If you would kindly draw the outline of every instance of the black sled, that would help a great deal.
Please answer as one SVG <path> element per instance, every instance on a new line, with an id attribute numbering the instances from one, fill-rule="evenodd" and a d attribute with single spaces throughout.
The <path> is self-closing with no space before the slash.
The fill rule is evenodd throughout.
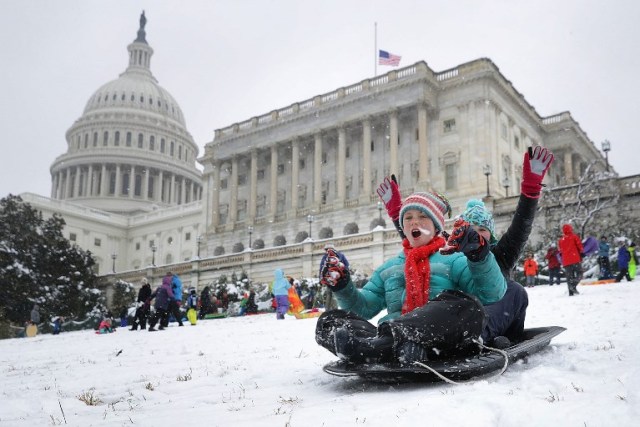
<path id="1" fill-rule="evenodd" d="M 324 366 L 323 370 L 330 374 L 343 377 L 358 376 L 369 381 L 382 382 L 420 382 L 463 381 L 485 377 L 499 372 L 516 361 L 538 352 L 550 344 L 551 339 L 567 329 L 559 326 L 550 326 L 537 328 L 525 329 L 523 340 L 503 350 L 509 359 L 505 364 L 505 356 L 501 352 L 485 349 L 479 354 L 460 358 L 440 360 L 431 360 L 424 362 L 429 368 L 418 365 L 401 365 L 397 363 L 365 363 L 357 364 L 342 360 L 332 362 Z M 430 368 L 437 373 L 432 372 Z"/>

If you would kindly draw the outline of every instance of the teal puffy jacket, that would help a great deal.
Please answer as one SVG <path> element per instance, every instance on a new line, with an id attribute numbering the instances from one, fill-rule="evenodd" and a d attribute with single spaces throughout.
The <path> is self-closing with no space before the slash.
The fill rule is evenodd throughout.
<path id="1" fill-rule="evenodd" d="M 429 299 L 433 299 L 444 290 L 459 290 L 476 296 L 484 304 L 492 303 L 501 299 L 506 291 L 506 282 L 492 252 L 484 260 L 477 262 L 470 262 L 461 252 L 445 256 L 437 252 L 430 257 L 431 277 Z M 405 278 L 404 273 L 405 255 L 402 251 L 398 256 L 387 261 L 373 272 L 372 276 L 362 289 L 357 289 L 351 280 L 345 288 L 334 292 L 340 308 L 354 313 L 367 319 L 373 318 L 386 308 L 388 314 L 380 319 L 378 323 L 394 319 L 401 315 L 402 306 L 405 299 Z"/>

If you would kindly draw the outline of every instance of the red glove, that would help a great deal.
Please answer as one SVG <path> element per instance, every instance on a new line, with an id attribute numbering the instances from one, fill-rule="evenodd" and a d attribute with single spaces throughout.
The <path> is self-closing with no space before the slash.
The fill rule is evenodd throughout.
<path id="1" fill-rule="evenodd" d="M 330 290 L 335 291 L 340 290 L 347 286 L 350 279 L 350 274 L 348 269 L 333 250 L 329 249 L 324 263 L 322 266 L 320 277 L 320 284 L 327 286 Z"/>
<path id="2" fill-rule="evenodd" d="M 528 150 L 524 155 L 522 183 L 521 186 L 521 193 L 529 198 L 536 199 L 540 197 L 541 191 L 543 186 L 542 182 L 546 173 L 554 159 L 554 155 L 550 151 L 545 148 L 537 145 L 533 150 L 530 146 Z"/>
<path id="3" fill-rule="evenodd" d="M 389 217 L 394 221 L 398 220 L 402 204 L 402 202 L 399 187 L 395 175 L 391 175 L 391 179 L 387 176 L 377 190 L 377 193 L 385 205 Z"/>
<path id="4" fill-rule="evenodd" d="M 457 252 L 461 252 L 471 261 L 475 262 L 482 261 L 489 254 L 489 246 L 485 239 L 477 233 L 469 223 L 460 218 L 454 222 L 454 229 L 449 237 L 445 246 L 440 249 L 440 253 L 447 255 Z"/>

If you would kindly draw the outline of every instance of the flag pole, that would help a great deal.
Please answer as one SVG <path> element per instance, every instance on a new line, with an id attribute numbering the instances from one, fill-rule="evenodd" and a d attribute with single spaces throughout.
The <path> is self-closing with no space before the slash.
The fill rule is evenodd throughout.
<path id="1" fill-rule="evenodd" d="M 377 46 L 377 22 L 374 22 L 374 77 L 378 76 L 377 75 L 377 59 L 378 55 Z"/>

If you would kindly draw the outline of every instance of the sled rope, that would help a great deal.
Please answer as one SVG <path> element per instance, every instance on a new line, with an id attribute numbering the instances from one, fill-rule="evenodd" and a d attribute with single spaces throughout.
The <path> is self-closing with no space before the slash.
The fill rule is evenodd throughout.
<path id="1" fill-rule="evenodd" d="M 509 362 L 508 355 L 506 351 L 500 349 L 494 348 L 484 345 L 481 341 L 477 340 L 472 340 L 481 347 L 490 351 L 494 351 L 500 354 L 504 357 L 504 364 L 500 372 L 495 375 L 496 376 L 502 375 L 506 370 L 508 366 Z M 463 384 L 463 383 L 452 380 L 446 377 L 432 368 L 426 364 L 421 362 L 415 361 L 414 364 L 428 370 L 434 374 L 439 378 L 444 381 L 450 384 L 459 385 Z"/>

